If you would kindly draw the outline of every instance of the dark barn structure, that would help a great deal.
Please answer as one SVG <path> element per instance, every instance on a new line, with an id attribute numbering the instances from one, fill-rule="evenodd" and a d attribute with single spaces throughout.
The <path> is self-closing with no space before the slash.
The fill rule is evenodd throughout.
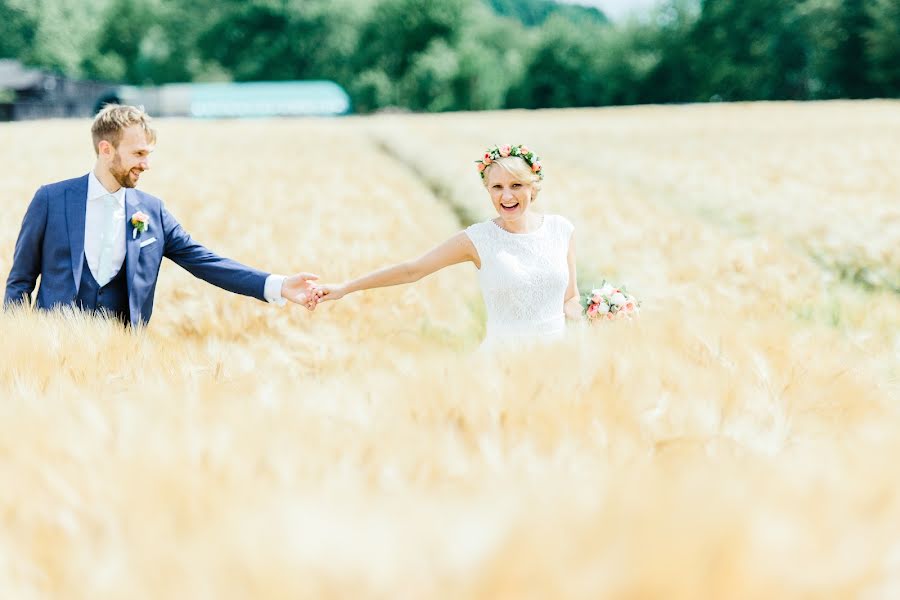
<path id="1" fill-rule="evenodd" d="M 26 68 L 17 60 L 0 59 L 0 93 L 5 97 L 0 97 L 0 121 L 55 118 L 92 117 L 102 105 L 117 99 L 117 86 L 107 83 L 69 79 L 61 75 L 37 69 Z"/>

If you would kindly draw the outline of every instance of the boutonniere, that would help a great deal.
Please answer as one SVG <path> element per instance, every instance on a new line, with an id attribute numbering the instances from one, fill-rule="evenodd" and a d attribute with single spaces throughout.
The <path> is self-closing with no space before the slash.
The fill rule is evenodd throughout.
<path id="1" fill-rule="evenodd" d="M 131 223 L 133 227 L 133 239 L 136 239 L 137 235 L 148 230 L 150 226 L 150 221 L 149 216 L 144 213 L 139 211 L 134 214 L 131 218 Z"/>

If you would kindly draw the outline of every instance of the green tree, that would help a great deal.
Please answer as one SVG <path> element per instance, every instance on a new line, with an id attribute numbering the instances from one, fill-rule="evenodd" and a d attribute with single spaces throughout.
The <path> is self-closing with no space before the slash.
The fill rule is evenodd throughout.
<path id="1" fill-rule="evenodd" d="M 84 2 L 80 0 L 35 0 L 27 2 L 13 0 L 10 4 L 18 7 L 26 13 L 26 35 L 31 44 L 18 58 L 31 65 L 63 73 L 72 76 L 82 76 L 80 65 L 82 58 L 94 45 L 103 12 L 106 8 L 108 0 L 98 0 L 94 2 Z"/>
<path id="2" fill-rule="evenodd" d="M 384 107 L 401 105 L 400 94 L 394 80 L 381 68 L 373 67 L 360 73 L 350 81 L 349 90 L 356 110 L 363 113 L 371 112 Z"/>
<path id="3" fill-rule="evenodd" d="M 661 102 L 888 96 L 900 96 L 900 0 L 799 0 L 790 4 L 777 0 L 667 0 L 647 16 L 613 26 L 598 10 L 543 0 L 145 0 L 0 0 L 0 55 L 74 76 L 142 84 L 221 79 L 252 80 L 333 79 L 348 89 L 359 111 L 395 106 L 427 111 L 580 106 Z"/>
<path id="4" fill-rule="evenodd" d="M 698 99 L 697 90 L 702 75 L 698 64 L 703 51 L 692 44 L 691 36 L 699 15 L 696 5 L 688 0 L 671 0 L 659 6 L 651 22 L 638 24 L 622 28 L 625 35 L 630 33 L 631 43 L 618 53 L 626 56 L 645 55 L 645 59 L 637 65 L 646 69 L 638 81 L 631 83 L 626 81 L 624 85 L 632 85 L 638 88 L 639 96 L 636 101 L 645 103 L 676 102 L 686 102 Z"/>
<path id="5" fill-rule="evenodd" d="M 697 87 L 695 94 L 696 99 L 751 100 L 802 99 L 808 96 L 808 41 L 803 21 L 793 5 L 776 0 L 755 0 L 735 3 L 730 0 L 703 0 L 699 17 L 691 33 L 693 68 L 697 69 Z"/>
<path id="6" fill-rule="evenodd" d="M 867 63 L 870 69 L 870 80 L 873 86 L 871 92 L 875 95 L 886 97 L 900 97 L 900 0 L 871 0 L 869 6 L 870 28 L 864 33 L 868 58 Z"/>
<path id="7" fill-rule="evenodd" d="M 527 56 L 534 33 L 525 30 L 521 23 L 513 20 L 483 15 L 476 11 L 457 45 L 459 71 L 454 83 L 458 108 L 466 110 L 491 110 L 505 108 L 508 93 L 511 87 L 522 79 L 528 66 Z"/>
<path id="8" fill-rule="evenodd" d="M 124 0 L 113 0 L 106 12 L 97 39 L 95 51 L 81 59 L 80 69 L 91 77 L 114 81 L 123 81 L 133 84 L 141 84 L 150 82 L 146 69 L 146 62 L 142 53 L 142 43 L 148 29 L 154 25 L 153 19 L 155 14 L 152 5 Z"/>
<path id="9" fill-rule="evenodd" d="M 830 58 L 828 77 L 834 84 L 840 96 L 851 98 L 860 98 L 867 97 L 871 90 L 869 79 L 868 58 L 866 50 L 865 35 L 872 25 L 871 18 L 866 9 L 865 0 L 843 0 L 837 15 L 836 45 Z"/>
<path id="10" fill-rule="evenodd" d="M 483 110 L 504 108 L 509 87 L 521 78 L 525 67 L 524 50 L 528 36 L 521 24 L 514 20 L 497 18 L 489 13 L 485 7 L 476 4 L 466 18 L 453 46 L 445 38 L 435 38 L 423 52 L 419 53 L 397 86 L 402 104 L 416 110 L 438 111 L 455 110 Z"/>
<path id="11" fill-rule="evenodd" d="M 459 58 L 455 49 L 443 38 L 434 38 L 426 49 L 416 55 L 400 83 L 401 96 L 406 106 L 411 109 L 435 112 L 453 110 L 459 108 L 459 103 L 455 93 L 454 82 L 458 79 L 460 72 Z"/>
<path id="12" fill-rule="evenodd" d="M 221 75 L 221 71 L 200 55 L 198 41 L 202 31 L 198 25 L 216 14 L 217 3 L 213 0 L 194 0 L 189 3 L 182 0 L 146 0 L 139 4 L 127 0 L 111 0 L 100 19 L 100 26 L 91 46 L 82 54 L 80 70 L 84 75 L 96 79 L 127 82 L 133 84 L 156 84 L 202 80 Z"/>
<path id="13" fill-rule="evenodd" d="M 207 21 L 214 14 L 219 3 L 214 0 L 193 0 L 189 3 L 182 0 L 158 0 L 159 4 L 141 42 L 140 53 L 144 79 L 156 84 L 214 79 L 222 79 L 225 71 L 202 56 L 199 40 L 203 30 L 198 25 Z"/>
<path id="14" fill-rule="evenodd" d="M 9 0 L 0 0 L 0 58 L 14 58 L 25 59 L 34 44 L 37 22 L 36 18 L 16 2 Z"/>
<path id="15" fill-rule="evenodd" d="M 341 79 L 346 77 L 346 68 L 356 44 L 357 17 L 359 13 L 348 0 L 311 0 L 292 2 L 273 2 L 269 0 L 230 0 L 220 5 L 211 24 L 199 38 L 198 44 L 203 58 L 217 62 L 237 80 L 283 80 L 320 78 Z"/>
<path id="16" fill-rule="evenodd" d="M 356 54 L 358 67 L 362 70 L 379 68 L 390 77 L 399 80 L 417 59 L 419 54 L 425 51 L 437 40 L 444 40 L 450 47 L 455 45 L 466 15 L 473 8 L 474 0 L 443 0 L 437 3 L 430 0 L 381 0 L 375 7 L 363 27 Z"/>
<path id="17" fill-rule="evenodd" d="M 603 96 L 603 81 L 598 77 L 599 57 L 599 42 L 602 38 L 605 27 L 586 24 L 579 26 L 562 17 L 556 16 L 549 19 L 541 29 L 539 39 L 532 49 L 525 72 L 519 83 L 510 90 L 507 103 L 509 107 L 542 108 L 597 105 L 601 103 Z"/>

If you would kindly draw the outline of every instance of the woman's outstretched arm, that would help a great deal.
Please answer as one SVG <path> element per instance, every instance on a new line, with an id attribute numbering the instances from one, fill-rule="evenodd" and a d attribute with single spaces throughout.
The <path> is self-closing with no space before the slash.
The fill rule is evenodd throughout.
<path id="1" fill-rule="evenodd" d="M 568 319 L 581 320 L 583 317 L 577 282 L 576 260 L 575 235 L 573 231 L 570 241 L 567 260 L 569 272 L 569 282 L 566 290 L 564 308 L 564 312 Z"/>
<path id="2" fill-rule="evenodd" d="M 413 283 L 445 267 L 468 261 L 480 266 L 480 262 L 474 245 L 464 231 L 460 232 L 449 239 L 418 258 L 380 269 L 342 284 L 326 284 L 318 285 L 320 301 L 337 300 L 350 293 L 363 290 Z"/>

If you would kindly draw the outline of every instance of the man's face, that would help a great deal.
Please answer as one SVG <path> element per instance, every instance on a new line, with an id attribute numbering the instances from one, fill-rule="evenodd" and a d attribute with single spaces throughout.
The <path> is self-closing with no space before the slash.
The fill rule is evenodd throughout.
<path id="1" fill-rule="evenodd" d="M 146 135 L 140 125 L 132 125 L 124 130 L 117 149 L 107 142 L 102 141 L 99 149 L 105 165 L 109 172 L 122 187 L 129 188 L 135 188 L 142 173 L 150 168 L 150 156 L 156 146 L 147 142 Z"/>

